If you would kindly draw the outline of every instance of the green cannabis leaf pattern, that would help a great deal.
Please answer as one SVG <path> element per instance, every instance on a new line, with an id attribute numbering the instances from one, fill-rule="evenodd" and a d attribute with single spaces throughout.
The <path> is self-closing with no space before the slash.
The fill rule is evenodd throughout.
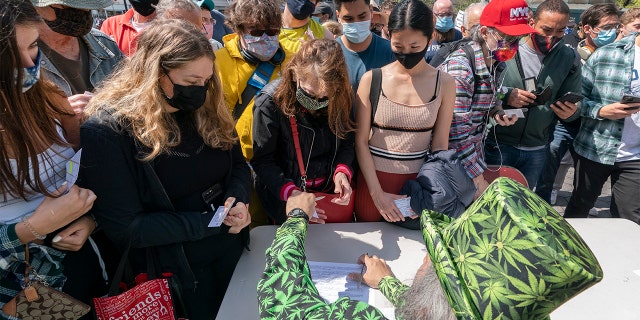
<path id="1" fill-rule="evenodd" d="M 603 274 L 595 256 L 573 228 L 545 202 L 527 188 L 508 178 L 499 178 L 456 220 L 431 210 L 424 210 L 422 214 L 423 235 L 433 264 L 458 319 L 544 319 L 558 306 L 602 279 Z"/>
<path id="2" fill-rule="evenodd" d="M 330 319 L 343 320 L 379 320 L 386 319 L 380 311 L 367 303 L 344 297 L 328 305 L 319 294 L 312 281 L 305 255 L 304 242 L 306 236 L 307 224 L 303 218 L 290 218 L 279 228 L 271 247 L 266 252 L 266 265 L 262 279 L 258 283 L 257 294 L 261 319 L 286 320 L 306 319 L 313 320 L 326 320 Z M 379 285 L 380 290 L 395 306 L 399 305 L 398 297 L 409 288 L 394 277 L 384 277 Z"/>

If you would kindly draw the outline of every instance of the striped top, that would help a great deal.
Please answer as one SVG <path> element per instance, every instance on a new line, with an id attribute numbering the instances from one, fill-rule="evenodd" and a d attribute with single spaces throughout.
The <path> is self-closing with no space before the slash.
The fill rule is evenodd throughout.
<path id="1" fill-rule="evenodd" d="M 66 173 L 66 164 L 75 152 L 71 147 L 53 145 L 38 156 L 39 162 L 39 168 L 40 178 L 49 191 L 53 192 L 65 181 Z M 6 193 L 0 201 L 0 225 L 20 222 L 23 216 L 30 216 L 46 197 L 43 194 L 30 192 L 27 196 L 27 200 L 7 194 Z M 9 159 L 14 173 L 17 171 L 15 159 Z M 58 133 L 64 141 L 63 130 L 58 124 L 57 129 Z M 32 169 L 30 164 L 30 171 Z"/>
<path id="2" fill-rule="evenodd" d="M 381 89 L 379 102 L 371 129 L 371 137 L 369 141 L 369 148 L 373 158 L 375 170 L 389 173 L 404 174 L 418 173 L 429 151 L 431 144 L 432 130 L 435 123 L 442 99 L 439 93 L 439 72 L 434 96 L 429 102 L 418 105 L 405 105 L 389 100 Z"/>
<path id="3" fill-rule="evenodd" d="M 452 54 L 438 67 L 452 76 L 456 84 L 456 98 L 449 138 L 449 149 L 455 149 L 464 166 L 469 177 L 474 178 L 482 174 L 486 168 L 484 157 L 482 140 L 484 135 L 489 110 L 502 102 L 495 97 L 492 82 L 492 78 L 485 62 L 481 47 L 477 43 L 472 42 L 475 58 L 476 71 L 482 82 L 474 86 L 474 76 L 467 57 L 463 49 L 458 50 Z M 479 89 L 474 92 L 475 88 Z"/>

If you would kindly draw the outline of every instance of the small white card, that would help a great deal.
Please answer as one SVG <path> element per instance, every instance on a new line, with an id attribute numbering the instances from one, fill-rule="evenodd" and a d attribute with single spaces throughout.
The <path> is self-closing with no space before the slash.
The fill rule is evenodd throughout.
<path id="1" fill-rule="evenodd" d="M 66 176 L 65 180 L 67 183 L 67 188 L 65 193 L 69 191 L 72 186 L 74 185 L 77 180 L 80 167 L 80 163 L 81 159 L 82 149 L 81 149 L 66 163 Z"/>
<path id="2" fill-rule="evenodd" d="M 400 211 L 404 217 L 410 217 L 414 215 L 415 215 L 415 213 L 412 209 L 410 203 L 411 197 L 408 197 L 400 199 L 394 200 L 396 206 Z"/>
<path id="3" fill-rule="evenodd" d="M 233 204 L 227 208 L 223 206 L 218 207 L 213 217 L 208 225 L 208 227 L 219 227 L 223 222 L 230 210 L 233 205 Z M 215 209 L 215 206 L 211 205 L 212 209 L 216 210 Z"/>
<path id="4" fill-rule="evenodd" d="M 505 115 L 509 116 L 509 117 L 515 114 L 519 118 L 525 118 L 525 115 L 523 109 L 505 109 L 507 110 L 503 110 Z"/>

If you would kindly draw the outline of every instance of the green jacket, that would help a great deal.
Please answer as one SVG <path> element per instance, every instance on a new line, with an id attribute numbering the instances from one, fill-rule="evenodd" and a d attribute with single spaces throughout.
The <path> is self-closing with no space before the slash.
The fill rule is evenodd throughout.
<path id="1" fill-rule="evenodd" d="M 570 92 L 581 93 L 581 64 L 576 58 L 576 52 L 562 41 L 543 59 L 541 69 L 536 80 L 540 91 L 548 85 L 552 92 L 551 99 L 544 104 L 529 108 L 524 118 L 520 118 L 514 125 L 505 127 L 501 126 L 496 126 L 491 130 L 495 130 L 495 137 L 492 131 L 487 138 L 497 139 L 500 144 L 505 144 L 517 147 L 534 147 L 547 145 L 549 141 L 549 137 L 558 118 L 549 106 L 565 93 Z M 524 83 L 518 68 L 519 51 L 515 58 L 506 62 L 506 67 L 503 73 L 504 78 L 503 86 L 510 88 L 503 99 L 503 105 L 504 109 L 513 108 L 507 105 L 507 100 L 513 88 L 524 89 Z M 579 119 L 580 111 L 576 113 L 564 121 L 569 122 Z M 520 45 L 526 45 L 523 40 Z"/>

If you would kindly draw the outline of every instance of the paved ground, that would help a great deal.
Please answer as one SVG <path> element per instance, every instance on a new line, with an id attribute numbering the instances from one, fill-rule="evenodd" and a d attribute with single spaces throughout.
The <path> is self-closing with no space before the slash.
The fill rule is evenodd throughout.
<path id="1" fill-rule="evenodd" d="M 558 192 L 557 201 L 553 208 L 561 214 L 563 214 L 566 206 L 570 198 L 573 187 L 573 177 L 574 169 L 570 168 L 565 178 L 564 183 L 561 190 Z M 611 191 L 611 187 L 610 180 L 608 180 L 603 187 L 602 193 L 598 199 L 595 205 L 595 209 L 597 210 L 597 215 L 590 215 L 589 218 L 600 217 L 611 217 L 610 212 Z"/>

